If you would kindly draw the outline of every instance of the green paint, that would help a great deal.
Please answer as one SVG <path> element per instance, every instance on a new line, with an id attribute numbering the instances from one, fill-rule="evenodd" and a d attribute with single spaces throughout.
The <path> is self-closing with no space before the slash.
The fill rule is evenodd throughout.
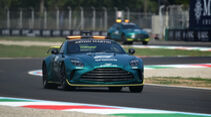
<path id="1" fill-rule="evenodd" d="M 211 117 L 211 116 L 207 116 L 197 115 L 183 114 L 176 113 L 168 114 L 141 114 L 137 113 L 129 114 L 131 113 L 127 114 L 113 114 L 111 115 L 116 116 L 131 117 Z"/>
<path id="2" fill-rule="evenodd" d="M 34 102 L 32 101 L 19 99 L 12 99 L 2 98 L 1 100 L 0 98 L 0 102 Z"/>

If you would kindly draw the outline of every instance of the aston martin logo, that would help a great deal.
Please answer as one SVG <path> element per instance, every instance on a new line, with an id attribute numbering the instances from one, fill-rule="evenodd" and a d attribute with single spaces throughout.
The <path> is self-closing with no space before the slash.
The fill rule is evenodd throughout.
<path id="1" fill-rule="evenodd" d="M 201 17 L 203 8 L 202 10 L 202 7 L 201 0 L 197 0 L 197 3 L 196 1 L 194 12 L 195 10 L 195 15 L 197 22 L 198 24 Z"/>

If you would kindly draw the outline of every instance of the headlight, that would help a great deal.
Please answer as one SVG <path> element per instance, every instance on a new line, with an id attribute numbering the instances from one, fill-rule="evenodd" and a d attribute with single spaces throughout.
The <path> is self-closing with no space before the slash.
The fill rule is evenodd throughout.
<path id="1" fill-rule="evenodd" d="M 139 64 L 139 60 L 135 59 L 133 60 L 132 61 L 131 59 L 130 64 L 132 67 L 140 65 Z"/>
<path id="2" fill-rule="evenodd" d="M 133 34 L 132 33 L 131 38 L 135 38 L 135 34 Z"/>
<path id="3" fill-rule="evenodd" d="M 72 64 L 78 67 L 83 67 L 84 65 L 82 62 L 76 59 L 72 59 L 70 60 Z"/>

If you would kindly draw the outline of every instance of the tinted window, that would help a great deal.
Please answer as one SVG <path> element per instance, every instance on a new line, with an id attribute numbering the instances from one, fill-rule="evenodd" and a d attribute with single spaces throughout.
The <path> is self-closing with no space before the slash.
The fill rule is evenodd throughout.
<path id="1" fill-rule="evenodd" d="M 126 25 L 122 25 L 123 29 L 141 29 L 136 25 L 128 24 Z"/>
<path id="2" fill-rule="evenodd" d="M 101 53 L 102 52 L 109 53 L 113 53 L 124 54 L 125 52 L 120 45 L 115 42 L 108 40 L 85 40 L 81 39 L 83 40 L 71 41 L 70 42 L 69 40 L 67 49 L 68 54 L 86 53 L 91 53 L 89 52 L 93 53 L 97 52 Z"/>

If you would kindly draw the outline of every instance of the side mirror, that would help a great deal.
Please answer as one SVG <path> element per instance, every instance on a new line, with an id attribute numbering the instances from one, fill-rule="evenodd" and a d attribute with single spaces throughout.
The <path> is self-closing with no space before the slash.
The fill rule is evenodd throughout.
<path id="1" fill-rule="evenodd" d="M 132 55 L 135 53 L 135 49 L 131 48 L 129 48 L 128 51 L 129 54 Z"/>
<path id="2" fill-rule="evenodd" d="M 51 50 L 51 54 L 59 54 L 59 50 L 56 48 L 54 48 Z"/>

